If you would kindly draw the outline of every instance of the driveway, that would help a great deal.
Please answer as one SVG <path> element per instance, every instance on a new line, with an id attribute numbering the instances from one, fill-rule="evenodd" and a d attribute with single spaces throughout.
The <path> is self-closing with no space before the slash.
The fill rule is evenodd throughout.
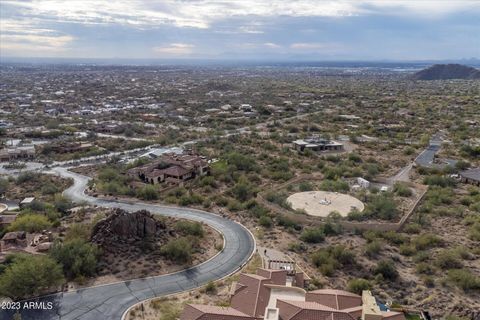
<path id="1" fill-rule="evenodd" d="M 21 320 L 79 319 L 84 320 L 107 320 L 112 319 L 119 320 L 128 308 L 138 302 L 147 299 L 194 289 L 207 283 L 227 276 L 239 270 L 248 261 L 255 249 L 255 242 L 250 232 L 243 226 L 233 221 L 211 213 L 194 209 L 157 205 L 139 202 L 131 203 L 98 199 L 85 194 L 84 191 L 89 178 L 69 171 L 63 168 L 58 167 L 51 170 L 62 176 L 74 179 L 74 185 L 65 191 L 64 195 L 76 202 L 86 202 L 93 205 L 110 208 L 120 208 L 131 212 L 144 209 L 156 214 L 189 219 L 205 223 L 215 228 L 223 234 L 225 242 L 224 250 L 213 258 L 201 264 L 177 273 L 127 281 L 82 289 L 72 292 L 55 294 L 28 301 L 31 302 L 52 302 L 54 307 L 50 310 L 39 310 L 38 306 L 32 310 L 21 309 Z M 0 310 L 0 319 L 12 319 L 13 311 Z"/>

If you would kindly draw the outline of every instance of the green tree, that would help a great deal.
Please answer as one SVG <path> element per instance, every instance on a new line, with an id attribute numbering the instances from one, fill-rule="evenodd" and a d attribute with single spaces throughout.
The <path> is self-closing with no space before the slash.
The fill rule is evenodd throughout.
<path id="1" fill-rule="evenodd" d="M 20 299 L 38 295 L 51 288 L 57 287 L 63 283 L 64 279 L 61 266 L 54 260 L 47 256 L 39 255 L 16 255 L 12 260 L 0 277 L 0 295 L 9 297 L 13 299 Z"/>
<path id="2" fill-rule="evenodd" d="M 371 285 L 369 281 L 365 279 L 359 278 L 355 279 L 353 279 L 349 280 L 347 286 L 347 290 L 353 293 L 360 295 L 362 294 L 362 291 L 371 289 Z"/>
<path id="3" fill-rule="evenodd" d="M 68 210 L 72 208 L 73 207 L 73 203 L 68 199 L 62 195 L 60 194 L 56 194 L 54 198 L 54 207 L 55 209 L 63 214 L 66 214 Z"/>
<path id="4" fill-rule="evenodd" d="M 24 214 L 26 215 L 19 216 L 8 228 L 9 231 L 25 231 L 30 233 L 37 232 L 50 228 L 52 224 L 45 215 L 37 214 Z"/>
<path id="5" fill-rule="evenodd" d="M 147 185 L 137 191 L 137 197 L 141 199 L 148 200 L 154 200 L 158 199 L 158 194 L 157 189 L 153 186 L 151 185 Z"/>
<path id="6" fill-rule="evenodd" d="M 189 235 L 200 237 L 203 237 L 205 232 L 201 223 L 197 222 L 194 222 L 183 220 L 177 222 L 175 226 L 177 230 Z"/>
<path id="7" fill-rule="evenodd" d="M 1 178 L 0 179 L 0 195 L 3 195 L 8 189 L 9 183 L 7 179 Z"/>
<path id="8" fill-rule="evenodd" d="M 97 258 L 99 254 L 99 249 L 94 245 L 77 238 L 77 239 L 70 240 L 64 243 L 56 242 L 50 251 L 51 257 L 62 264 L 65 275 L 70 279 L 73 279 L 80 276 L 92 276 L 95 274 L 97 265 Z"/>
<path id="9" fill-rule="evenodd" d="M 374 274 L 380 274 L 386 279 L 392 280 L 396 280 L 398 277 L 398 272 L 396 269 L 392 260 L 383 260 L 379 261 L 374 271 Z"/>
<path id="10" fill-rule="evenodd" d="M 191 261 L 192 251 L 192 247 L 190 241 L 185 237 L 171 240 L 165 245 L 161 248 L 161 252 L 164 256 L 173 261 L 180 264 L 187 263 Z"/>

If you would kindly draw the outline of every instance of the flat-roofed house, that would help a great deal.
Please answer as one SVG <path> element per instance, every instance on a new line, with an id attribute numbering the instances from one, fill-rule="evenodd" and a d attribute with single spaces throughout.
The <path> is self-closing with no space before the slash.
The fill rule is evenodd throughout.
<path id="1" fill-rule="evenodd" d="M 475 168 L 467 170 L 466 170 L 459 173 L 459 174 L 461 178 L 462 182 L 471 184 L 475 185 L 480 186 L 480 168 Z"/>
<path id="2" fill-rule="evenodd" d="M 300 152 L 304 152 L 308 150 L 315 152 L 324 152 L 343 151 L 343 144 L 338 142 L 326 139 L 315 137 L 311 137 L 307 138 L 293 141 L 293 148 Z"/>

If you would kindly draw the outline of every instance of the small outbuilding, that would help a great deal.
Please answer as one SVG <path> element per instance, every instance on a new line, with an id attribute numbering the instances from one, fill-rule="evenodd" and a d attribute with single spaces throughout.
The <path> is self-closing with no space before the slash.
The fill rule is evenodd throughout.
<path id="1" fill-rule="evenodd" d="M 35 198 L 33 197 L 27 197 L 25 198 L 20 202 L 19 207 L 21 208 L 25 208 L 23 207 L 28 206 L 32 204 L 35 200 Z"/>
<path id="2" fill-rule="evenodd" d="M 467 170 L 466 170 L 459 173 L 460 177 L 462 182 L 475 185 L 480 186 L 480 168 L 475 168 Z"/>

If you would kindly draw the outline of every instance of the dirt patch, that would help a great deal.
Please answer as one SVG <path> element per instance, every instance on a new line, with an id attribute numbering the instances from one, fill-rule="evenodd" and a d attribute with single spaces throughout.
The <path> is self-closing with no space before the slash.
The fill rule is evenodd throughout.
<path id="1" fill-rule="evenodd" d="M 364 204 L 359 200 L 349 195 L 335 192 L 319 191 L 310 191 L 306 192 L 295 193 L 287 198 L 287 202 L 291 204 L 292 208 L 296 210 L 305 210 L 306 213 L 313 216 L 326 217 L 335 210 L 343 216 L 347 216 L 350 211 L 355 208 L 360 212 L 364 210 Z"/>

